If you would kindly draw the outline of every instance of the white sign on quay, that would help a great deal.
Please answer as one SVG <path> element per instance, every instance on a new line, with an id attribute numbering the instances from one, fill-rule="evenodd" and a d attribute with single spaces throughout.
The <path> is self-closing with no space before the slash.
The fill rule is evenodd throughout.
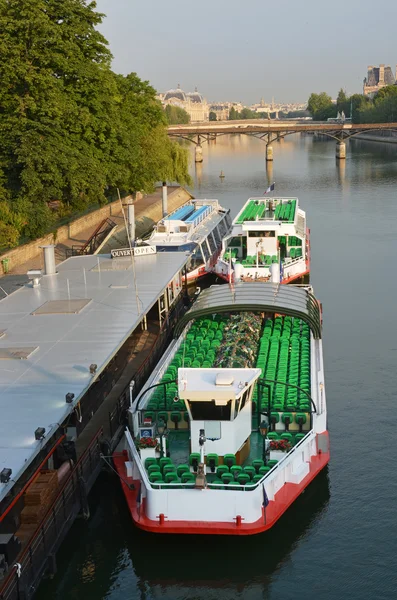
<path id="1" fill-rule="evenodd" d="M 138 247 L 129 248 L 121 249 L 117 249 L 111 250 L 111 257 L 114 258 L 133 256 L 137 256 L 148 255 L 156 254 L 156 246 L 142 246 Z"/>

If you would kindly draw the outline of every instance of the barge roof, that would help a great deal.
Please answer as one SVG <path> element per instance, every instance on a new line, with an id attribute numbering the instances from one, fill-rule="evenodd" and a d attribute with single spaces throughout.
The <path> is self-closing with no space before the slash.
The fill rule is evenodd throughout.
<path id="1" fill-rule="evenodd" d="M 53 434 L 131 334 L 168 285 L 185 265 L 189 257 L 186 253 L 163 252 L 152 255 L 135 257 L 136 294 L 131 258 L 112 259 L 107 255 L 73 257 L 57 266 L 57 274 L 43 276 L 38 287 L 28 284 L 0 301 L 0 469 L 12 468 L 12 480 L 17 480 L 46 442 L 34 440 L 37 427 L 45 427 L 47 439 Z M 15 483 L 11 481 L 7 484 L 0 483 L 0 501 Z M 65 398 L 67 393 L 74 393 L 73 403 L 67 404 Z M 90 374 L 90 364 L 97 364 L 95 375 Z"/>

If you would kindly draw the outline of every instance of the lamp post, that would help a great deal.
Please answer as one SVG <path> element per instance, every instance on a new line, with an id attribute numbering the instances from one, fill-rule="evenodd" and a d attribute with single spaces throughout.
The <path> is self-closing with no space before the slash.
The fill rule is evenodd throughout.
<path id="1" fill-rule="evenodd" d="M 261 422 L 259 428 L 261 436 L 262 434 L 263 442 L 263 449 L 262 456 L 265 466 L 267 463 L 267 435 L 269 426 L 269 422 L 267 417 L 264 417 Z"/>
<path id="2" fill-rule="evenodd" d="M 165 436 L 166 430 L 166 425 L 163 420 L 160 420 L 157 425 L 157 431 L 160 437 L 160 457 L 162 458 L 164 457 L 163 438 Z"/>

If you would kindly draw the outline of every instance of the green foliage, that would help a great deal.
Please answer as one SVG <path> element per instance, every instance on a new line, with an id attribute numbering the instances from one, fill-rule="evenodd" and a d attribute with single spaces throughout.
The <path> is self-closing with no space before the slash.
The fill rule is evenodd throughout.
<path id="1" fill-rule="evenodd" d="M 347 96 L 345 91 L 341 87 L 338 94 L 336 103 L 338 112 L 339 111 L 344 111 L 346 106 L 347 100 Z"/>
<path id="2" fill-rule="evenodd" d="M 331 117 L 336 116 L 337 111 L 335 106 L 332 102 L 331 97 L 324 92 L 319 93 L 321 94 L 312 93 L 309 98 L 307 108 L 313 119 L 317 121 L 326 120 Z"/>
<path id="3" fill-rule="evenodd" d="M 106 202 L 105 191 L 108 195 L 116 187 L 129 191 L 150 191 L 156 182 L 165 179 L 182 182 L 189 182 L 187 155 L 176 143 L 169 140 L 166 133 L 166 118 L 151 86 L 133 74 L 124 77 L 113 73 L 110 68 L 111 55 L 105 39 L 98 30 L 103 16 L 95 11 L 96 3 L 83 0 L 0 0 L 0 163 L 2 170 L 0 180 L 0 201 L 6 200 L 8 209 L 0 235 L 0 246 L 15 243 L 15 231 L 26 237 L 35 238 L 49 230 L 55 215 L 48 207 L 48 201 L 58 200 L 72 212 L 85 210 L 90 205 Z"/>
<path id="4" fill-rule="evenodd" d="M 229 112 L 229 120 L 238 120 L 240 117 L 238 111 L 232 106 Z"/>
<path id="5" fill-rule="evenodd" d="M 178 124 L 188 124 L 190 121 L 190 115 L 183 109 L 177 106 L 171 105 L 167 105 L 165 109 L 166 118 L 169 125 Z"/>
<path id="6" fill-rule="evenodd" d="M 215 112 L 211 111 L 209 113 L 209 121 L 217 121 L 217 116 Z"/>

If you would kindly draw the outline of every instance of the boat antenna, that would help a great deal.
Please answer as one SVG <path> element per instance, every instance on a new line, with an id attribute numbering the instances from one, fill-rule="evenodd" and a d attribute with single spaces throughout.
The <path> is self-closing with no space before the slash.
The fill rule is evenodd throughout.
<path id="1" fill-rule="evenodd" d="M 136 301 L 137 305 L 138 317 L 141 313 L 141 301 L 138 294 L 138 289 L 137 284 L 135 262 L 135 257 L 129 230 L 123 204 L 120 193 L 119 188 L 117 188 L 117 191 L 123 217 L 129 245 L 133 276 L 135 293 Z"/>

